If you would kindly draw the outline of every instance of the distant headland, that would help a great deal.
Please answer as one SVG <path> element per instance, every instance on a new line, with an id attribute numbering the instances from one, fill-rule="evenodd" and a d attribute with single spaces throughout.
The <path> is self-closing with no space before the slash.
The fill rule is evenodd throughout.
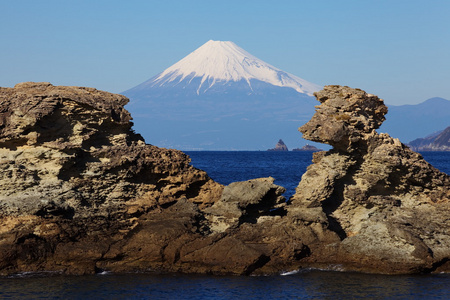
<path id="1" fill-rule="evenodd" d="M 414 151 L 450 151 L 450 126 L 445 129 L 439 132 L 430 135 L 424 138 L 420 138 L 412 141 L 408 144 Z"/>
<path id="2" fill-rule="evenodd" d="M 301 148 L 295 148 L 291 150 L 293 151 L 297 151 L 314 152 L 323 151 L 323 150 L 311 145 L 308 144 L 306 145 Z"/>

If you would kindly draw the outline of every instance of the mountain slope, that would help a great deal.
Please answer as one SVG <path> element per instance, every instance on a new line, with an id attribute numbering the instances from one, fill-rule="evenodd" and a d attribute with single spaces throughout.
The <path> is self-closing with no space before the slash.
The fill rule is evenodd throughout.
<path id="1" fill-rule="evenodd" d="M 424 138 L 420 138 L 410 142 L 409 145 L 414 151 L 450 151 L 450 126 L 444 130 L 439 133 L 430 135 L 430 136 Z"/>
<path id="2" fill-rule="evenodd" d="M 228 41 L 214 41 L 210 40 L 199 48 L 161 73 L 136 87 L 125 92 L 126 93 L 132 93 L 150 88 L 163 87 L 174 87 L 183 88 L 190 87 L 190 91 L 195 89 L 197 95 L 208 92 L 213 93 L 221 90 L 221 88 L 215 89 L 210 88 L 221 85 L 229 86 L 229 83 L 240 83 L 240 85 L 251 93 L 258 93 L 262 86 L 261 82 L 280 87 L 290 87 L 300 93 L 312 96 L 312 93 L 321 89 L 321 87 L 305 80 L 274 67 L 255 57 L 232 42 Z"/>
<path id="3" fill-rule="evenodd" d="M 209 41 L 189 55 L 154 77 L 131 89 L 122 93 L 131 99 L 127 108 L 133 115 L 136 130 L 142 133 L 147 142 L 164 147 L 170 147 L 186 150 L 202 149 L 207 150 L 248 150 L 267 149 L 272 141 L 281 137 L 290 144 L 297 146 L 302 144 L 301 135 L 296 128 L 308 121 L 314 112 L 314 106 L 318 104 L 311 94 L 322 87 L 274 67 L 255 57 L 231 42 Z"/>
<path id="4" fill-rule="evenodd" d="M 442 98 L 435 97 L 416 105 L 405 105 L 397 106 L 389 105 L 386 120 L 378 131 L 381 132 L 387 132 L 392 136 L 399 139 L 403 142 L 411 141 L 420 137 L 424 137 L 433 132 L 435 132 L 450 125 L 450 101 Z"/>

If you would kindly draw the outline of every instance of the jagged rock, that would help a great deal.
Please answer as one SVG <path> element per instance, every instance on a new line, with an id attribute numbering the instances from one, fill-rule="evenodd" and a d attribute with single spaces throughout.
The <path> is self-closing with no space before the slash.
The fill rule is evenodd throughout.
<path id="1" fill-rule="evenodd" d="M 414 151 L 450 151 L 450 126 L 441 132 L 433 134 L 429 136 L 424 138 L 420 138 L 412 141 L 408 144 Z"/>
<path id="2" fill-rule="evenodd" d="M 103 270 L 118 272 L 146 271 L 227 274 L 268 274 L 308 267 L 315 267 L 385 273 L 450 271 L 449 177 L 435 169 L 397 140 L 374 131 L 384 119 L 386 108 L 381 100 L 360 90 L 330 85 L 315 95 L 322 103 L 310 122 L 300 128 L 305 137 L 333 145 L 335 149 L 325 152 L 316 152 L 293 197 L 287 203 L 282 196 L 284 188 L 274 185 L 274 178 L 263 178 L 233 183 L 225 187 L 211 180 L 206 173 L 190 166 L 188 156 L 179 151 L 163 149 L 146 144 L 140 136 L 132 131 L 131 116 L 122 106 L 128 101 L 125 97 L 88 88 L 56 87 L 46 83 L 24 83 L 12 88 L 0 88 L 0 274 L 30 271 L 56 271 L 75 274 L 94 273 Z"/>
<path id="3" fill-rule="evenodd" d="M 288 149 L 284 142 L 283 142 L 281 138 L 276 145 L 275 148 L 269 149 L 266 151 L 288 151 Z"/>
<path id="4" fill-rule="evenodd" d="M 131 115 L 122 107 L 129 101 L 126 97 L 89 88 L 67 87 L 57 87 L 47 83 L 21 83 L 12 88 L 0 88 L 0 273 L 46 269 L 59 270 L 75 273 L 94 272 L 97 261 L 109 253 L 111 246 L 136 231 L 141 224 L 138 218 L 154 211 L 159 211 L 183 199 L 188 199 L 196 208 L 208 207 L 220 198 L 223 187 L 210 179 L 205 172 L 196 169 L 189 165 L 190 159 L 181 151 L 162 149 L 146 144 L 140 136 L 132 131 Z M 192 219 L 196 216 L 192 211 Z"/>
<path id="5" fill-rule="evenodd" d="M 273 184 L 274 179 L 269 177 L 250 180 L 242 182 L 234 182 L 224 188 L 221 199 L 212 206 L 206 209 L 206 217 L 211 223 L 211 230 L 215 232 L 223 232 L 229 228 L 238 226 L 244 222 L 257 222 L 258 219 L 275 212 L 275 210 L 281 210 L 285 207 L 286 199 L 281 195 L 285 192 L 285 188 Z"/>
<path id="6" fill-rule="evenodd" d="M 382 100 L 361 90 L 338 86 L 327 86 L 315 95 L 321 103 L 311 121 L 299 128 L 304 138 L 333 145 L 331 151 L 314 153 L 313 165 L 309 166 L 291 200 L 293 207 L 289 210 L 292 217 L 296 216 L 300 219 L 326 224 L 329 229 L 339 234 L 341 240 L 336 257 L 336 261 L 354 269 L 373 272 L 400 273 L 433 270 L 450 259 L 450 221 L 448 217 L 450 213 L 450 177 L 431 166 L 419 154 L 412 151 L 398 140 L 386 134 L 379 134 L 374 130 L 379 127 L 387 110 Z M 320 215 L 320 220 L 314 221 L 312 216 Z"/>

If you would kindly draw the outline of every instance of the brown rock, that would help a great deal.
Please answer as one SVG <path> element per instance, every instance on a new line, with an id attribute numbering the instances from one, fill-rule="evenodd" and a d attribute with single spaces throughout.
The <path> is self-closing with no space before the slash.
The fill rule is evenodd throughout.
<path id="1" fill-rule="evenodd" d="M 188 156 L 179 151 L 158 148 L 145 143 L 141 136 L 132 131 L 131 115 L 122 107 L 129 101 L 126 97 L 89 88 L 67 87 L 55 87 L 48 83 L 22 83 L 13 88 L 0 88 L 0 241 L 0 274 L 22 271 L 59 270 L 69 273 L 93 273 L 99 261 L 108 256 L 113 245 L 133 235 L 145 222 L 137 218 L 143 215 L 151 214 L 186 198 L 196 207 L 208 207 L 220 198 L 222 186 L 211 180 L 206 173 L 190 166 Z"/>
<path id="2" fill-rule="evenodd" d="M 450 231 L 450 223 L 448 217 L 450 210 L 450 177 L 431 166 L 418 154 L 412 151 L 398 140 L 392 138 L 386 134 L 378 134 L 375 130 L 381 123 L 387 110 L 381 99 L 362 91 L 338 86 L 328 86 L 315 95 L 321 103 L 312 119 L 299 129 L 307 139 L 330 144 L 335 148 L 327 152 L 315 153 L 313 163 L 304 175 L 292 199 L 292 205 L 298 209 L 290 209 L 292 215 L 296 211 L 300 218 L 308 219 L 310 215 L 314 216 L 318 208 L 322 210 L 322 217 L 328 219 L 328 228 L 339 234 L 341 241 L 336 259 L 349 268 L 363 271 L 389 273 L 402 273 L 432 270 L 450 258 L 450 237 L 444 233 Z M 306 213 L 313 208 L 314 213 Z"/>
<path id="3" fill-rule="evenodd" d="M 327 87 L 315 96 L 322 102 L 311 121 L 300 128 L 305 137 L 335 146 L 331 151 L 313 153 L 313 163 L 303 176 L 294 196 L 287 203 L 282 195 L 284 188 L 274 185 L 274 178 L 263 178 L 233 183 L 225 187 L 211 180 L 206 173 L 190 166 L 188 156 L 179 151 L 159 148 L 146 144 L 140 136 L 132 131 L 131 116 L 122 106 L 128 101 L 125 97 L 87 88 L 55 87 L 47 83 L 24 83 L 12 88 L 0 88 L 0 275 L 28 271 L 57 271 L 70 274 L 90 274 L 104 270 L 119 272 L 143 271 L 230 274 L 269 274 L 309 267 L 391 273 L 450 271 L 449 177 L 435 169 L 397 140 L 375 131 L 384 119 L 386 108 L 381 100 L 360 90 L 336 86 Z"/>

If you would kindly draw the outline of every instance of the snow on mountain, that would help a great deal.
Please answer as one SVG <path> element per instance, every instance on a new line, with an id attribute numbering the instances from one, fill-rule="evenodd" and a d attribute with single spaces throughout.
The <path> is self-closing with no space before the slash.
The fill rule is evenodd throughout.
<path id="1" fill-rule="evenodd" d="M 301 135 L 296 129 L 309 120 L 314 113 L 314 107 L 318 103 L 311 94 L 322 87 L 276 68 L 255 57 L 232 42 L 224 41 L 209 41 L 161 73 L 122 93 L 131 99 L 127 107 L 133 117 L 134 127 L 148 142 L 158 146 L 189 150 L 263 150 L 268 149 L 273 141 L 281 138 L 293 148 L 302 146 Z"/>
<path id="2" fill-rule="evenodd" d="M 197 94 L 203 93 L 207 91 L 216 84 L 224 84 L 230 82 L 234 82 L 245 81 L 251 90 L 253 90 L 252 83 L 255 80 L 264 82 L 275 86 L 292 88 L 298 92 L 312 96 L 313 92 L 320 90 L 322 87 L 283 71 L 257 58 L 230 41 L 216 41 L 210 40 L 190 54 L 167 69 L 155 77 L 143 83 L 139 88 L 150 87 L 161 87 L 167 85 L 173 86 L 182 83 L 186 86 L 195 82 Z"/>
<path id="3" fill-rule="evenodd" d="M 156 76 L 124 92 L 130 101 L 126 108 L 132 113 L 135 131 L 142 134 L 146 141 L 157 146 L 175 148 L 183 150 L 264 150 L 271 147 L 273 141 L 281 139 L 291 148 L 300 147 L 306 143 L 296 129 L 311 118 L 318 103 L 312 95 L 322 87 L 283 71 L 255 57 L 232 42 L 211 40 Z M 404 142 L 412 140 L 449 126 L 450 112 L 450 101 L 440 98 L 433 98 L 417 105 L 389 106 L 389 114 L 378 132 L 386 132 Z M 316 147 L 323 148 L 323 144 Z"/>

